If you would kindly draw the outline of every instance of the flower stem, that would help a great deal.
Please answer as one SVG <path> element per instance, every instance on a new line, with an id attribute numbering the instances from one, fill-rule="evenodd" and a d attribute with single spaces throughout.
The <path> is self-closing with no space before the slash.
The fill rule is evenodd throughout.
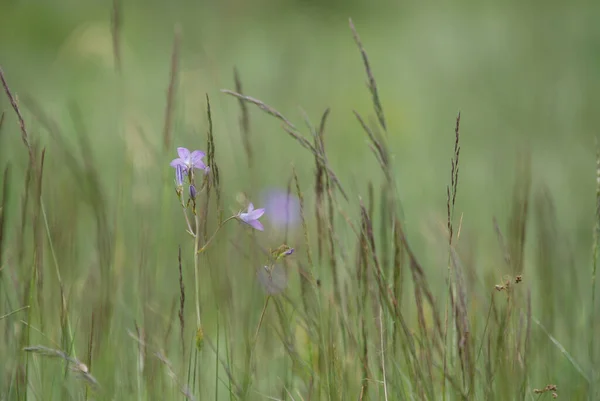
<path id="1" fill-rule="evenodd" d="M 228 218 L 222 222 L 213 234 L 204 245 L 202 248 L 196 250 L 196 254 L 204 252 L 207 247 L 212 241 L 220 230 L 227 222 L 236 218 L 237 218 L 237 214 Z M 197 233 L 196 236 L 198 236 Z"/>
<path id="2" fill-rule="evenodd" d="M 189 234 L 195 237 L 195 235 L 196 235 L 192 229 L 189 218 L 186 212 L 186 208 L 182 198 L 180 198 L 182 209 L 183 214 L 187 225 L 188 230 L 187 231 Z"/>
<path id="3" fill-rule="evenodd" d="M 252 354 L 254 350 L 254 348 L 258 339 L 259 332 L 263 322 L 267 307 L 269 303 L 271 297 L 272 296 L 268 295 L 265 301 L 265 303 L 263 307 L 255 333 L 252 345 Z"/>
<path id="4" fill-rule="evenodd" d="M 196 230 L 194 237 L 194 266 L 195 296 L 195 300 L 197 320 L 197 329 L 201 328 L 201 321 L 199 299 L 199 290 L 198 286 L 199 268 L 199 255 L 200 237 L 199 233 L 200 227 L 200 216 L 196 214 L 195 216 Z"/>

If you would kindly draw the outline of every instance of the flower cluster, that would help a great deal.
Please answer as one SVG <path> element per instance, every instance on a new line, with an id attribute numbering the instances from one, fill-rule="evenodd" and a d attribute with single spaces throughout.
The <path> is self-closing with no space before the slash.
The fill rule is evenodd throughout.
<path id="1" fill-rule="evenodd" d="M 173 159 L 170 165 L 175 168 L 175 176 L 176 192 L 181 201 L 183 189 L 187 177 L 189 184 L 188 192 L 189 196 L 189 201 L 195 203 L 197 191 L 194 181 L 194 170 L 202 170 L 205 174 L 209 172 L 209 169 L 202 160 L 205 156 L 204 152 L 197 150 L 191 152 L 186 148 L 181 147 L 177 148 L 179 158 Z"/>

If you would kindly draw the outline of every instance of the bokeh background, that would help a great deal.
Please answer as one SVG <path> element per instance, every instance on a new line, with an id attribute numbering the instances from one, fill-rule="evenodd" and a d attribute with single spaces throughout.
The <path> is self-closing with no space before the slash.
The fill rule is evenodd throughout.
<path id="1" fill-rule="evenodd" d="M 176 265 L 177 246 L 188 240 L 172 190 L 172 171 L 168 166 L 177 146 L 206 150 L 206 94 L 211 98 L 216 140 L 216 157 L 222 173 L 225 212 L 237 212 L 240 191 L 261 203 L 260 193 L 272 187 L 285 188 L 294 165 L 306 190 L 310 209 L 314 159 L 282 130 L 279 122 L 251 107 L 251 135 L 256 164 L 249 170 L 238 124 L 239 103 L 219 90 L 234 89 L 233 70 L 237 68 L 246 93 L 276 108 L 301 128 L 305 111 L 315 125 L 326 107 L 332 108 L 325 138 L 330 162 L 356 205 L 359 196 L 366 198 L 369 180 L 379 186 L 382 176 L 352 111 L 374 117 L 362 61 L 347 23 L 351 16 L 368 52 L 388 123 L 389 139 L 407 230 L 430 279 L 441 288 L 446 267 L 443 235 L 456 114 L 461 111 L 461 159 L 457 213 L 462 214 L 461 246 L 480 273 L 480 286 L 491 288 L 505 275 L 493 217 L 506 229 L 520 154 L 529 154 L 532 163 L 531 222 L 525 266 L 548 264 L 543 286 L 532 282 L 535 315 L 545 322 L 556 337 L 580 360 L 587 361 L 587 340 L 574 331 L 589 320 L 592 235 L 594 223 L 596 176 L 595 140 L 600 129 L 600 1 L 419 2 L 327 0 L 120 1 L 121 73 L 117 73 L 111 30 L 112 1 L 0 1 L 0 63 L 13 92 L 18 95 L 32 138 L 46 148 L 44 196 L 54 244 L 70 292 L 78 331 L 89 330 L 87 298 L 93 299 L 101 265 L 95 230 L 99 217 L 91 211 L 88 183 L 79 181 L 66 160 L 71 153 L 83 167 L 88 160 L 96 169 L 114 241 L 113 287 L 117 316 L 112 332 L 124 331 L 148 307 L 164 318 L 178 292 Z M 12 184 L 3 270 L 15 272 L 16 253 L 10 245 L 21 229 L 19 208 L 28 158 L 11 108 L 3 93 L 0 108 L 7 113 L 0 137 L 0 166 L 12 165 Z M 180 32 L 180 52 L 171 149 L 167 155 L 161 149 L 174 34 Z M 547 215 L 535 212 L 548 198 L 555 216 L 556 254 L 543 259 L 534 224 L 543 224 Z M 571 377 L 578 389 L 576 375 L 567 363 L 540 373 L 550 381 Z M 33 111 L 41 110 L 57 124 L 64 143 L 55 141 Z M 77 131 L 90 140 L 89 154 L 78 151 Z M 48 284 L 45 293 L 49 303 L 56 301 L 57 292 Z M 129 345 L 126 333 L 117 335 L 125 349 Z M 15 307 L 19 292 L 7 292 Z M 350 216 L 357 216 L 358 207 L 348 207 Z M 277 233 L 265 236 L 276 243 Z M 47 279 L 53 280 L 49 261 Z M 241 263 L 222 256 L 229 264 Z M 549 342 L 548 353 L 557 352 Z M 3 350 L 6 358 L 16 354 Z M 57 319 L 58 309 L 48 319 Z"/>

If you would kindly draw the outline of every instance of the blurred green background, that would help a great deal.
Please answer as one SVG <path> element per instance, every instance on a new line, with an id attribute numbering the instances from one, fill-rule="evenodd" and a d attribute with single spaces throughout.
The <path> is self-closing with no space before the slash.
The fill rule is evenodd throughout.
<path id="1" fill-rule="evenodd" d="M 122 2 L 122 82 L 115 79 L 111 33 L 111 2 L 52 2 L 3 1 L 0 19 L 0 51 L 3 67 L 15 92 L 33 97 L 51 113 L 60 113 L 68 100 L 80 106 L 99 153 L 118 147 L 137 153 L 127 127 L 141 126 L 150 142 L 158 145 L 163 123 L 174 24 L 180 24 L 182 33 L 181 71 L 177 102 L 176 143 L 192 137 L 191 130 L 204 131 L 204 93 L 213 98 L 220 144 L 228 148 L 219 155 L 233 176 L 243 167 L 232 163 L 242 158 L 236 119 L 237 103 L 217 91 L 222 88 L 233 88 L 232 69 L 237 65 L 247 93 L 272 105 L 300 124 L 299 105 L 316 121 L 325 107 L 332 107 L 331 129 L 328 137 L 332 149 L 344 148 L 330 157 L 341 174 L 367 176 L 374 164 L 351 112 L 354 108 L 364 114 L 371 108 L 362 65 L 348 28 L 347 19 L 352 16 L 369 52 L 389 122 L 396 160 L 408 210 L 417 204 L 432 208 L 443 207 L 447 165 L 453 139 L 453 121 L 458 111 L 463 111 L 463 199 L 478 198 L 473 221 L 491 214 L 510 175 L 515 151 L 528 143 L 534 151 L 536 178 L 543 179 L 560 198 L 561 211 L 590 211 L 593 167 L 593 138 L 598 126 L 600 28 L 596 22 L 600 6 L 594 2 L 508 3 L 454 2 L 427 6 L 388 1 L 324 1 Z M 256 146 L 271 150 L 285 147 L 291 152 L 263 152 L 266 167 L 274 163 L 288 167 L 290 154 L 298 166 L 310 158 L 295 159 L 300 153 L 269 119 L 253 113 Z M 5 135 L 2 155 L 6 156 L 10 139 Z M 122 115 L 124 132 L 116 132 Z"/>
<path id="2" fill-rule="evenodd" d="M 587 361 L 587 338 L 578 338 L 571 330 L 588 322 L 592 239 L 595 205 L 595 139 L 600 129 L 600 1 L 429 2 L 318 0 L 120 1 L 122 74 L 116 74 L 111 31 L 112 1 L 0 1 L 0 63 L 13 92 L 18 95 L 32 138 L 47 148 L 44 193 L 51 233 L 70 293 L 77 329 L 86 332 L 89 316 L 85 299 L 93 299 L 99 261 L 95 230 L 98 217 L 91 212 L 86 183 L 77 181 L 66 160 L 65 151 L 81 162 L 91 161 L 97 170 L 114 242 L 114 293 L 119 318 L 113 329 L 123 348 L 131 346 L 124 330 L 150 304 L 164 318 L 178 292 L 176 265 L 177 245 L 188 241 L 172 189 L 172 170 L 168 166 L 177 146 L 206 150 L 206 93 L 210 97 L 214 115 L 217 161 L 221 169 L 226 213 L 240 209 L 235 197 L 242 191 L 257 199 L 264 188 L 286 186 L 294 164 L 306 189 L 310 212 L 314 159 L 281 129 L 279 123 L 251 106 L 251 137 L 256 159 L 255 170 L 248 168 L 238 125 L 238 102 L 219 91 L 234 88 L 233 69 L 238 68 L 245 94 L 261 99 L 303 128 L 302 109 L 316 125 L 325 108 L 332 107 L 325 138 L 330 163 L 351 195 L 350 215 L 357 216 L 357 196 L 367 197 L 367 182 L 381 183 L 381 174 L 352 111 L 374 117 L 361 58 L 347 24 L 351 16 L 368 52 L 388 122 L 389 140 L 408 233 L 430 279 L 442 289 L 446 267 L 443 234 L 456 114 L 461 111 L 461 161 L 457 212 L 462 215 L 461 247 L 479 271 L 482 288 L 491 289 L 504 275 L 493 216 L 506 228 L 519 153 L 530 151 L 532 163 L 531 223 L 547 218 L 534 212 L 548 195 L 556 213 L 556 257 L 550 257 L 545 284 L 553 286 L 550 295 L 532 281 L 534 309 L 543 322 L 547 304 L 554 305 L 551 330 L 576 358 Z M 0 109 L 7 113 L 0 137 L 0 167 L 13 166 L 4 272 L 15 272 L 15 242 L 21 220 L 19 207 L 28 158 L 11 108 L 3 93 Z M 181 46 L 172 147 L 167 155 L 161 149 L 174 29 L 181 29 Z M 55 121 L 69 149 L 54 141 L 31 110 L 32 103 Z M 541 264 L 534 226 L 530 227 L 525 266 Z M 562 365 L 541 373 L 551 381 L 577 374 Z M 92 154 L 79 153 L 76 133 L 83 126 Z M 267 232 L 264 238 L 276 245 L 281 234 Z M 57 300 L 51 283 L 46 290 L 49 304 Z M 80 125 L 72 119 L 72 104 L 80 111 Z M 47 278 L 54 280 L 49 260 Z M 15 307 L 18 295 L 9 293 Z M 222 256 L 226 263 L 240 263 Z"/>

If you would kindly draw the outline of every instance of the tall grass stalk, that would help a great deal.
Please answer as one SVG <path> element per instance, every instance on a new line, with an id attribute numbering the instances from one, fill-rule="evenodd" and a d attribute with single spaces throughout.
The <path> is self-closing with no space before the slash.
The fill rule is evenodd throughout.
<path id="1" fill-rule="evenodd" d="M 597 370 L 595 363 L 595 343 L 597 339 L 596 332 L 596 303 L 595 299 L 596 293 L 596 277 L 598 258 L 598 250 L 600 247 L 600 145 L 596 139 L 596 199 L 595 222 L 593 234 L 592 268 L 591 283 L 591 309 L 589 335 L 590 375 L 590 392 L 589 399 L 594 400 L 596 393 Z"/>

